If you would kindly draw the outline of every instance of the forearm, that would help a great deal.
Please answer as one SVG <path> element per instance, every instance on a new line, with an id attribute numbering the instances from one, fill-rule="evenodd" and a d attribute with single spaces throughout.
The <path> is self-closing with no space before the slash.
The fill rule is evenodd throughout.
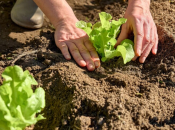
<path id="1" fill-rule="evenodd" d="M 141 14 L 139 15 L 145 14 L 149 14 L 150 10 L 150 0 L 129 0 L 128 3 L 127 11 L 126 12 L 130 14 L 134 14 L 136 11 L 138 15 Z"/>
<path id="2" fill-rule="evenodd" d="M 146 8 L 144 7 L 149 8 L 150 6 L 150 0 L 128 0 L 128 5 L 131 6 L 140 6 L 142 9 L 143 7 Z"/>
<path id="3" fill-rule="evenodd" d="M 40 8 L 49 19 L 54 26 L 55 27 L 57 27 L 60 21 L 68 19 L 70 20 L 71 19 L 76 19 L 76 18 L 71 8 L 65 0 L 34 0 L 35 2 Z"/>

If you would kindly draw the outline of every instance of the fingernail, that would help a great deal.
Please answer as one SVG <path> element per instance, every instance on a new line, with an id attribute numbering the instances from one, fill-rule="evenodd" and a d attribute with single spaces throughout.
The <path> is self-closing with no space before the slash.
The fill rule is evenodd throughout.
<path id="1" fill-rule="evenodd" d="M 144 63 L 146 59 L 146 57 L 143 57 L 142 59 L 142 63 Z"/>
<path id="2" fill-rule="evenodd" d="M 65 55 L 66 60 L 67 59 L 71 59 L 70 55 Z"/>
<path id="3" fill-rule="evenodd" d="M 154 54 L 157 54 L 157 49 L 154 49 Z"/>
<path id="4" fill-rule="evenodd" d="M 95 67 L 99 67 L 99 62 L 97 61 L 95 61 Z"/>
<path id="5" fill-rule="evenodd" d="M 81 60 L 81 66 L 86 66 L 86 62 L 83 60 Z"/>
<path id="6" fill-rule="evenodd" d="M 88 70 L 94 70 L 95 69 L 93 64 L 89 64 L 88 66 Z"/>
<path id="7" fill-rule="evenodd" d="M 141 51 L 139 49 L 138 51 L 138 56 L 142 55 L 141 54 Z"/>

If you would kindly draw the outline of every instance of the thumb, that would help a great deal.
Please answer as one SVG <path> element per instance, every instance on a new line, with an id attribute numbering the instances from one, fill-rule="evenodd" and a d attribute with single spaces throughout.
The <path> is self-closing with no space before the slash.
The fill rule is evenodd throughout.
<path id="1" fill-rule="evenodd" d="M 122 41 L 128 37 L 128 32 L 129 30 L 127 28 L 127 24 L 126 23 L 122 25 L 122 29 L 120 34 L 117 40 L 117 42 L 114 47 L 116 48 L 121 42 Z"/>

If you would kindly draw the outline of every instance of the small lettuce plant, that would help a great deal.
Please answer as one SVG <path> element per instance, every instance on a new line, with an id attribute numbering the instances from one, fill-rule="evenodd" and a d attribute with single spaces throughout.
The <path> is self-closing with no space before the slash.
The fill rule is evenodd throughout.
<path id="1" fill-rule="evenodd" d="M 117 56 L 117 57 L 121 56 L 123 58 L 124 64 L 125 64 L 131 60 L 134 56 L 134 44 L 131 40 L 127 39 L 123 40 L 117 47 L 116 50 L 114 47 L 117 42 L 116 38 L 120 32 L 120 26 L 126 22 L 127 21 L 125 18 L 121 18 L 117 21 L 113 20 L 111 22 L 112 17 L 111 15 L 105 12 L 101 12 L 100 14 L 99 12 L 100 21 L 96 23 L 93 26 L 91 23 L 87 23 L 83 21 L 80 21 L 76 23 L 76 27 L 77 27 L 85 31 L 89 37 L 89 38 L 99 55 L 103 58 L 100 60 L 104 62 Z"/>
<path id="2" fill-rule="evenodd" d="M 36 123 L 36 122 L 45 118 L 40 114 L 36 117 L 36 113 L 41 112 L 41 111 L 45 106 L 45 91 L 40 87 L 35 90 L 35 92 L 34 93 L 30 85 L 37 85 L 37 83 L 35 79 L 30 75 L 29 71 L 24 71 L 18 66 L 10 66 L 6 68 L 2 74 L 2 77 L 5 79 L 0 87 L 0 129 L 3 130 L 24 130 L 25 127 Z"/>

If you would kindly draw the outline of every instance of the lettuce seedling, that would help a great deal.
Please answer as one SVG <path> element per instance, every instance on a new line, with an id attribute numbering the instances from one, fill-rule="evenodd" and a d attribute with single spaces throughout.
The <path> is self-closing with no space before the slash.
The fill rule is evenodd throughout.
<path id="1" fill-rule="evenodd" d="M 120 26 L 126 22 L 127 21 L 125 18 L 121 18 L 117 21 L 113 20 L 111 22 L 112 17 L 110 14 L 103 12 L 101 12 L 100 14 L 99 12 L 100 22 L 98 22 L 93 25 L 91 23 L 87 23 L 83 21 L 80 21 L 76 23 L 76 27 L 77 27 L 85 31 L 89 37 L 89 38 L 96 50 L 102 58 L 101 57 L 101 61 L 105 62 L 105 61 L 113 58 L 117 56 L 122 56 L 124 63 L 125 64 L 130 61 L 134 56 L 134 44 L 131 40 L 127 39 L 123 40 L 117 47 L 116 50 L 114 47 L 117 42 L 116 38 L 120 32 Z"/>
<path id="2" fill-rule="evenodd" d="M 35 79 L 30 75 L 29 71 L 24 71 L 18 66 L 11 66 L 6 68 L 2 74 L 2 77 L 5 79 L 0 87 L 0 129 L 3 130 L 23 130 L 25 127 L 36 123 L 36 122 L 45 118 L 40 114 L 36 117 L 36 113 L 41 112 L 41 111 L 45 106 L 45 91 L 40 87 L 35 90 L 35 92 L 34 93 L 30 85 L 37 85 L 37 83 Z"/>

